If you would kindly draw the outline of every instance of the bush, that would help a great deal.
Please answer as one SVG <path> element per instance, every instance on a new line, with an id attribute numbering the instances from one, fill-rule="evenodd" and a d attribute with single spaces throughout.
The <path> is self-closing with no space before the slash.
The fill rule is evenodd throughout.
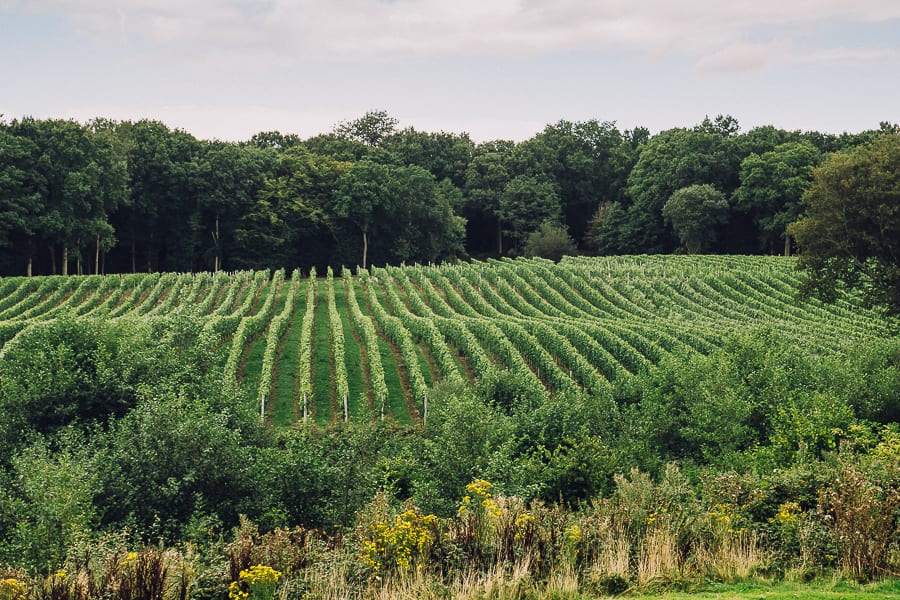
<path id="1" fill-rule="evenodd" d="M 528 236 L 524 249 L 524 255 L 528 257 L 538 257 L 556 261 L 567 255 L 577 255 L 577 247 L 564 225 L 551 221 L 546 221 L 535 231 Z"/>

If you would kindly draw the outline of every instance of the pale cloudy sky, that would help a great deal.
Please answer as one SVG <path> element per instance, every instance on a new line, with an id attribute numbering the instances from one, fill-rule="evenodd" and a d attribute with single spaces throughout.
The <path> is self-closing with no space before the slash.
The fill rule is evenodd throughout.
<path id="1" fill-rule="evenodd" d="M 403 125 L 431 131 L 469 132 L 476 141 L 501 138 L 523 140 L 557 120 L 614 120 L 622 130 L 642 125 L 654 130 L 697 124 L 705 115 L 732 114 L 745 130 L 757 125 L 836 132 L 876 128 L 880 121 L 900 122 L 900 0 L 92 0 L 0 0 L 0 112 L 8 119 L 24 116 L 88 119 L 97 116 L 125 119 L 155 118 L 204 138 L 244 140 L 256 132 L 275 129 L 308 137 L 374 109 L 386 110 Z"/>

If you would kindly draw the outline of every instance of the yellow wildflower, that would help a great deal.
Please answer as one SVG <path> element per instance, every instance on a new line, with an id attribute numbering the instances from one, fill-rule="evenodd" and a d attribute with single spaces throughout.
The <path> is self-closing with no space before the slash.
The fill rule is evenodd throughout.
<path id="1" fill-rule="evenodd" d="M 269 600 L 274 597 L 275 585 L 283 574 L 269 566 L 256 565 L 239 572 L 239 580 L 232 582 L 229 586 L 229 600 L 247 600 L 252 597 L 256 600 Z"/>
<path id="2" fill-rule="evenodd" d="M 582 540 L 582 530 L 578 524 L 573 524 L 566 529 L 564 534 L 566 541 L 572 544 L 576 544 Z"/>
<path id="3" fill-rule="evenodd" d="M 470 494 L 481 496 L 483 498 L 487 498 L 491 496 L 491 490 L 493 489 L 493 485 L 488 481 L 481 479 L 477 479 L 466 485 L 466 491 Z"/>
<path id="4" fill-rule="evenodd" d="M 791 525 L 795 523 L 803 516 L 803 512 L 799 504 L 795 502 L 788 502 L 780 504 L 778 511 L 770 521 L 783 526 Z"/>
<path id="5" fill-rule="evenodd" d="M 421 567 L 421 561 L 427 557 L 435 540 L 434 534 L 438 521 L 435 515 L 421 515 L 416 509 L 409 509 L 395 517 L 392 523 L 382 521 L 374 524 L 361 542 L 361 556 L 363 564 L 375 575 L 381 572 L 396 570 L 402 572 L 410 570 L 414 566 Z"/>
<path id="6" fill-rule="evenodd" d="M 26 587 L 24 583 L 15 578 L 8 578 L 0 580 L 0 600 L 21 600 L 25 598 Z"/>

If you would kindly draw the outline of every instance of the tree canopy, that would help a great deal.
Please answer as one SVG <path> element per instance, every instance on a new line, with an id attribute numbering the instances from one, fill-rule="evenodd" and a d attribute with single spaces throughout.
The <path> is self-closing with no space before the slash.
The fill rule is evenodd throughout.
<path id="1" fill-rule="evenodd" d="M 671 223 L 686 251 L 693 254 L 701 252 L 711 247 L 717 237 L 716 228 L 727 221 L 729 205 L 724 195 L 711 184 L 696 184 L 675 191 L 664 205 L 662 211 L 663 216 L 667 222 Z"/>
<path id="2" fill-rule="evenodd" d="M 330 264 L 442 260 L 463 257 L 488 258 L 523 254 L 529 236 L 547 221 L 558 223 L 573 238 L 576 252 L 608 254 L 670 252 L 689 245 L 707 252 L 772 253 L 791 246 L 785 228 L 809 209 L 799 199 L 812 180 L 811 169 L 834 152 L 850 152 L 893 130 L 887 122 L 867 131 L 837 135 L 783 130 L 767 125 L 742 133 L 736 120 L 728 115 L 707 118 L 694 127 L 669 129 L 653 135 L 643 126 L 623 131 L 607 120 L 556 121 L 524 141 L 488 140 L 475 144 L 466 133 L 431 132 L 405 127 L 385 111 L 370 111 L 361 117 L 339 123 L 332 132 L 306 138 L 282 131 L 262 131 L 244 142 L 206 141 L 154 120 L 120 121 L 98 118 L 87 123 L 27 118 L 0 123 L 0 275 L 29 274 L 212 270 L 244 268 L 324 268 Z M 698 185 L 713 185 L 728 202 L 728 206 L 699 246 L 683 237 L 688 224 L 675 225 L 685 210 L 663 209 L 678 190 Z"/>
<path id="3" fill-rule="evenodd" d="M 805 215 L 788 229 L 788 233 L 795 236 L 801 251 L 799 266 L 807 275 L 801 290 L 830 300 L 835 298 L 837 289 L 846 287 L 858 289 L 873 304 L 883 306 L 888 313 L 900 314 L 900 132 L 885 133 L 872 142 L 847 151 L 832 154 L 813 173 L 813 182 L 802 198 Z"/>

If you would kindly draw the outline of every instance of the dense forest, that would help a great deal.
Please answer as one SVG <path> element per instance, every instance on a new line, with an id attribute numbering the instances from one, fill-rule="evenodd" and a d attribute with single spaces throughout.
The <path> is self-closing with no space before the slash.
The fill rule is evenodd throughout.
<path id="1" fill-rule="evenodd" d="M 856 148 L 897 127 L 883 122 L 879 129 L 838 135 L 757 127 L 743 133 L 734 118 L 721 115 L 690 128 L 674 128 L 652 135 L 643 127 L 620 131 L 613 122 L 559 120 L 523 143 L 501 140 L 475 144 L 468 135 L 398 128 L 397 120 L 379 110 L 337 125 L 332 132 L 304 139 L 292 134 L 261 132 L 245 142 L 206 141 L 156 121 L 118 122 L 100 118 L 84 124 L 65 120 L 14 119 L 0 122 L 0 275 L 221 270 L 376 264 L 539 254 L 534 234 L 569 236 L 572 250 L 600 254 L 688 252 L 790 254 L 792 250 L 786 227 L 801 215 L 800 197 L 811 181 L 811 170 L 832 153 Z"/>

